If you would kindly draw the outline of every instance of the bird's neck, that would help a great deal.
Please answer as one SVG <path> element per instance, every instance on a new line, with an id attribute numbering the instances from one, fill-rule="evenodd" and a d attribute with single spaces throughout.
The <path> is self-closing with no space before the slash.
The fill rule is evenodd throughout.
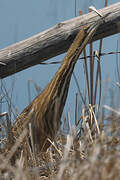
<path id="1" fill-rule="evenodd" d="M 77 61 L 78 57 L 80 53 L 78 53 L 79 47 L 81 44 L 84 38 L 85 34 L 84 30 L 81 30 L 76 37 L 74 41 L 70 47 L 60 67 L 51 81 L 48 85 L 46 89 L 50 97 L 58 97 L 61 99 L 60 102 L 63 102 L 64 105 L 66 99 L 69 86 L 71 77 L 74 69 L 74 67 Z"/>

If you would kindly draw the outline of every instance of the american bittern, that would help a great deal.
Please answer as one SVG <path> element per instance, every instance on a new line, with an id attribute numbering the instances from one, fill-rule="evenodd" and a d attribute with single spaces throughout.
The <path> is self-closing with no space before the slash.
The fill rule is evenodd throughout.
<path id="1" fill-rule="evenodd" d="M 70 81 L 74 67 L 80 54 L 87 44 L 91 39 L 96 31 L 96 30 L 102 22 L 102 20 L 101 20 L 96 23 L 83 28 L 80 31 L 77 35 L 74 41 L 68 51 L 59 69 L 51 81 L 46 87 L 41 94 L 34 99 L 31 104 L 28 105 L 24 110 L 18 117 L 14 125 L 13 124 L 12 132 L 15 139 L 20 135 L 25 127 L 28 127 L 28 124 L 31 123 L 33 135 L 33 142 L 39 152 L 42 151 L 46 151 L 50 144 L 47 140 L 47 138 L 49 138 L 53 140 L 58 129 L 60 125 L 60 123 L 61 117 L 66 100 L 68 92 Z"/>

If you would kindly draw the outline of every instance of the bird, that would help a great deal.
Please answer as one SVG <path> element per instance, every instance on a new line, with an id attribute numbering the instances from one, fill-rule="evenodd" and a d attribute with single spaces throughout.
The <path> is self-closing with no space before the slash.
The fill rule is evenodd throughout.
<path id="1" fill-rule="evenodd" d="M 91 25 L 87 25 L 81 28 L 67 52 L 66 56 L 65 56 L 61 65 L 56 73 L 52 79 L 41 93 L 29 104 L 17 118 L 11 130 L 13 136 L 14 141 L 18 140 L 17 139 L 26 127 L 28 128 L 29 123 L 31 123 L 31 127 L 33 136 L 33 143 L 36 148 L 38 152 L 45 152 L 50 147 L 50 143 L 48 140 L 48 138 L 54 141 L 55 136 L 59 129 L 61 122 L 61 118 L 67 97 L 71 78 L 75 65 L 82 51 L 85 47 L 90 41 L 98 28 L 102 22 L 101 20 L 96 22 Z"/>

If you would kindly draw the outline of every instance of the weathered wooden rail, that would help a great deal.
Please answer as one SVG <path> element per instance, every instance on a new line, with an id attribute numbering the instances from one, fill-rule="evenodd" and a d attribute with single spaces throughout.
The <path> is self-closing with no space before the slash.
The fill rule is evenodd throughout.
<path id="1" fill-rule="evenodd" d="M 48 59 L 58 55 L 67 51 L 75 36 L 80 29 L 87 24 L 88 24 L 92 23 L 96 21 L 100 18 L 96 13 L 92 12 L 87 14 L 86 14 L 58 24 L 55 26 L 47 30 L 27 39 L 0 50 L 0 78 L 4 78 L 15 73 L 25 69 L 34 65 L 36 65 Z M 120 32 L 120 3 L 116 3 L 108 7 L 98 10 L 104 16 L 108 15 L 105 19 L 106 22 L 101 25 L 97 32 L 94 36 L 92 40 L 93 41 L 112 35 Z M 5 65 L 1 64 L 4 63 Z"/>

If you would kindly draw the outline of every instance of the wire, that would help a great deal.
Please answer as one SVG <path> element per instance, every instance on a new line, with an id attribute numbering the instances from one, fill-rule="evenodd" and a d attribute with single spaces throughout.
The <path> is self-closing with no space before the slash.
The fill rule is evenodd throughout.
<path id="1" fill-rule="evenodd" d="M 50 62 L 42 62 L 38 64 L 44 65 L 48 65 L 51 64 L 49 65 L 55 64 L 59 64 L 63 62 L 61 61 L 54 61 Z M 115 51 L 117 52 L 110 52 L 106 53 L 108 52 L 104 53 L 99 54 L 99 56 L 104 56 L 109 55 L 120 54 L 120 51 Z M 87 57 L 82 57 L 78 59 L 80 60 L 87 58 L 90 58 L 91 56 L 85 56 Z M 95 55 L 91 55 L 93 56 L 91 57 L 95 57 Z"/>

